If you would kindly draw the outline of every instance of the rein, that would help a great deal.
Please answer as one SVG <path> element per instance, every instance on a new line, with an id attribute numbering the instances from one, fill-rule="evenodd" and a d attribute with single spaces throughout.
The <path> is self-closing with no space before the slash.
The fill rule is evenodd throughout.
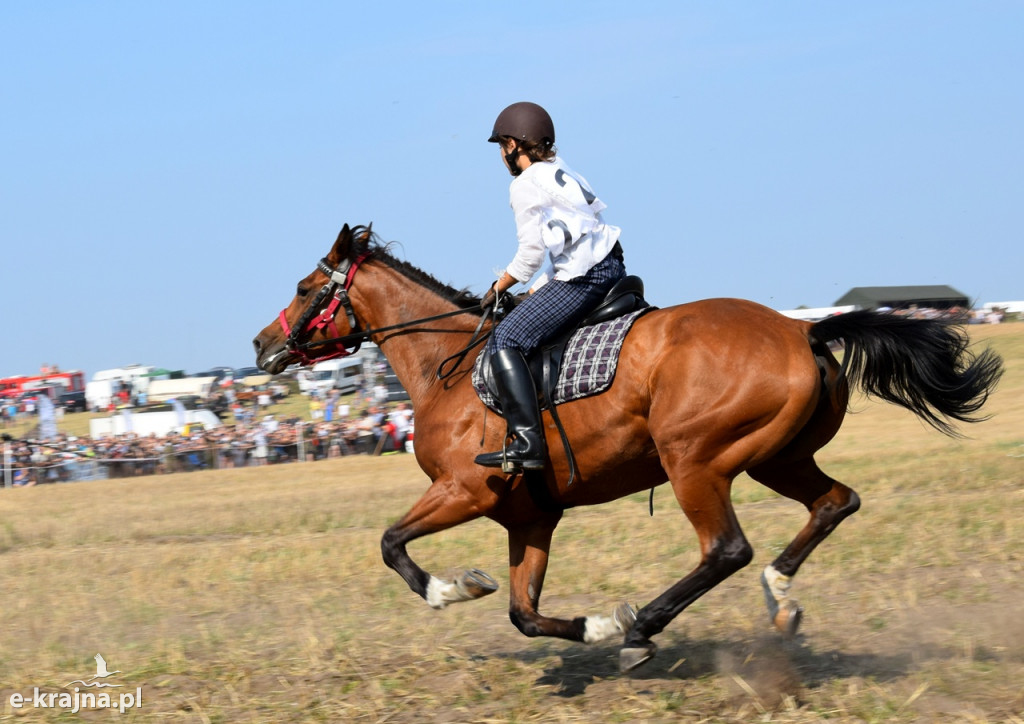
<path id="1" fill-rule="evenodd" d="M 301 359 L 302 364 L 307 365 L 328 359 L 349 356 L 357 352 L 362 342 L 370 340 L 372 334 L 409 329 L 417 325 L 475 311 L 475 309 L 460 309 L 383 327 L 360 330 L 349 296 L 348 290 L 360 265 L 370 256 L 372 252 L 364 252 L 353 262 L 346 259 L 336 268 L 332 268 L 324 257 L 316 265 L 329 279 L 309 305 L 294 326 L 289 326 L 284 309 L 280 313 L 278 319 L 286 335 L 286 348 Z M 438 379 L 444 379 L 452 374 L 470 351 L 488 338 L 490 331 L 481 333 L 484 323 L 495 314 L 495 308 L 488 307 L 484 311 L 467 347 L 441 362 L 437 372 Z M 326 327 L 335 336 L 319 341 L 298 342 L 299 335 Z M 352 333 L 339 336 L 335 318 L 339 306 L 344 307 Z M 306 351 L 327 346 L 334 346 L 321 356 L 311 355 Z M 332 301 L 317 314 L 314 310 L 333 292 Z M 455 365 L 448 371 L 443 370 L 451 360 L 456 360 Z"/>

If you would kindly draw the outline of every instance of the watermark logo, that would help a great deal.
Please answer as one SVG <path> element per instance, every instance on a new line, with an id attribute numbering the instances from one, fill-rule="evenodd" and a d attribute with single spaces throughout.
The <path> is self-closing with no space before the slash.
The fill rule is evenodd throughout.
<path id="1" fill-rule="evenodd" d="M 10 696 L 9 703 L 13 710 L 28 707 L 39 709 L 62 709 L 73 714 L 83 710 L 115 710 L 122 714 L 133 708 L 142 708 L 142 687 L 137 687 L 135 691 L 111 692 L 102 690 L 109 688 L 116 689 L 123 688 L 124 684 L 112 683 L 103 681 L 123 672 L 119 670 L 109 671 L 105 659 L 98 652 L 94 658 L 96 662 L 96 674 L 69 682 L 63 688 L 73 687 L 73 691 L 51 692 L 44 692 L 35 686 L 32 697 L 17 692 Z"/>
<path id="2" fill-rule="evenodd" d="M 109 673 L 104 659 L 101 654 L 97 653 L 94 658 L 97 665 L 97 673 L 89 678 L 88 682 L 80 679 L 70 682 L 64 686 L 67 687 L 77 683 L 83 684 L 83 686 L 108 687 L 121 687 L 121 684 L 111 684 L 100 682 L 92 683 L 97 679 L 102 679 L 110 677 L 118 673 L 123 673 L 119 670 Z"/>

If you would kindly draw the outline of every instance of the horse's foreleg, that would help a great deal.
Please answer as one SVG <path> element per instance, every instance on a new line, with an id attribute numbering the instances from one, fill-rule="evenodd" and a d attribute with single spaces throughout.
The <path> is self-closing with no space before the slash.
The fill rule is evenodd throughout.
<path id="1" fill-rule="evenodd" d="M 730 480 L 718 478 L 696 477 L 691 475 L 689 480 L 673 477 L 673 489 L 682 508 L 697 533 L 701 549 L 701 561 L 694 570 L 641 609 L 632 628 L 627 634 L 620 655 L 620 667 L 622 671 L 629 671 L 641 665 L 656 653 L 657 648 L 650 638 L 660 632 L 689 605 L 735 572 L 749 563 L 753 555 L 752 549 L 742 532 L 729 499 Z"/>
<path id="2" fill-rule="evenodd" d="M 499 587 L 492 577 L 476 569 L 465 570 L 452 581 L 444 581 L 431 575 L 417 565 L 407 553 L 406 545 L 414 539 L 453 527 L 478 517 L 485 512 L 483 503 L 452 481 L 436 481 L 409 512 L 385 532 L 381 542 L 382 554 L 385 564 L 397 571 L 413 591 L 422 597 L 431 607 L 440 609 L 451 603 L 475 599 L 494 592 Z"/>
<path id="3" fill-rule="evenodd" d="M 509 615 L 513 624 L 526 636 L 550 636 L 586 643 L 595 643 L 611 637 L 623 635 L 632 625 L 635 615 L 629 605 L 623 604 L 610 616 L 593 616 L 579 617 L 569 620 L 541 616 L 538 609 L 549 557 L 551 539 L 559 516 L 527 526 L 509 528 L 510 588 L 510 604 Z"/>
<path id="4" fill-rule="evenodd" d="M 764 571 L 761 578 L 770 619 L 777 629 L 788 636 L 794 635 L 799 627 L 803 609 L 789 595 L 792 578 L 809 555 L 838 525 L 841 521 L 858 510 L 861 501 L 853 490 L 829 477 L 818 468 L 812 457 L 795 462 L 771 461 L 748 471 L 751 477 L 782 495 L 804 504 L 811 514 L 808 522 L 788 546 Z"/>

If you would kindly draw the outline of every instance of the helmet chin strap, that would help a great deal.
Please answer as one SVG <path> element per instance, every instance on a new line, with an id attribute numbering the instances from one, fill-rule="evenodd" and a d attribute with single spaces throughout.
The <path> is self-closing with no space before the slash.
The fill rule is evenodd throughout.
<path id="1" fill-rule="evenodd" d="M 518 144 L 514 146 L 512 151 L 503 153 L 506 164 L 510 173 L 513 177 L 517 177 L 522 173 L 522 169 L 518 165 L 517 161 L 521 151 Z"/>

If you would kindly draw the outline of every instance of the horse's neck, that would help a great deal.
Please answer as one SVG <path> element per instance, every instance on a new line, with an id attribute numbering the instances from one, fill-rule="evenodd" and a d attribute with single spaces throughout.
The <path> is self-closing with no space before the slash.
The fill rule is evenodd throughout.
<path id="1" fill-rule="evenodd" d="M 478 315 L 468 312 L 435 321 L 412 325 L 408 328 L 372 335 L 415 404 L 439 384 L 436 375 L 439 362 L 465 348 L 479 321 Z M 392 269 L 377 267 L 362 280 L 358 277 L 350 292 L 357 316 L 366 328 L 375 329 L 399 325 L 458 310 L 457 305 Z M 359 281 L 369 281 L 361 286 Z"/>

